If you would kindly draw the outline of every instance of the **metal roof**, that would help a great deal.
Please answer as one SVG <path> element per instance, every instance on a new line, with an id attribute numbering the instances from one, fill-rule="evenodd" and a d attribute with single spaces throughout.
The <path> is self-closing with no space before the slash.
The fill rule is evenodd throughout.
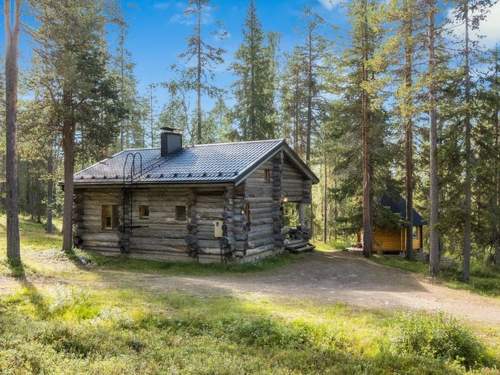
<path id="1" fill-rule="evenodd" d="M 160 156 L 160 148 L 146 149 L 132 149 L 122 151 L 89 167 L 78 172 L 74 176 L 75 185 L 100 184 L 122 184 L 124 179 L 130 181 L 132 154 L 137 154 L 133 176 L 133 182 L 138 184 L 175 183 L 238 183 L 265 161 L 274 155 L 280 150 L 284 151 L 304 173 L 316 183 L 317 178 L 294 151 L 290 149 L 284 140 L 270 140 L 198 145 L 185 148 L 176 153 L 164 157 Z M 140 158 L 142 158 L 142 173 L 140 166 Z M 124 165 L 128 156 L 127 164 L 124 172 Z"/>
<path id="2" fill-rule="evenodd" d="M 389 208 L 394 214 L 399 214 L 401 219 L 404 220 L 406 217 L 406 200 L 402 197 L 398 195 L 396 196 L 391 196 L 387 194 L 383 194 L 381 198 L 380 202 L 382 206 Z M 419 226 L 427 224 L 420 214 L 414 209 L 413 210 L 412 214 L 413 218 L 413 225 Z"/>

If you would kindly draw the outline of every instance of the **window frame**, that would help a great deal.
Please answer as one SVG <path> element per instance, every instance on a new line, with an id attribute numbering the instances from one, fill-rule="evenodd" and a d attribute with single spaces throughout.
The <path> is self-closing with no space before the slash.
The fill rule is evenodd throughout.
<path id="1" fill-rule="evenodd" d="M 118 205 L 110 204 L 101 204 L 101 230 L 107 231 L 111 231 L 116 229 L 119 225 L 119 216 Z M 110 225 L 108 225 L 108 220 L 109 218 Z"/>
<path id="2" fill-rule="evenodd" d="M 188 220 L 188 209 L 186 205 L 175 205 L 174 211 L 174 215 L 175 221 L 180 222 L 187 222 Z M 183 218 L 180 218 L 178 210 L 182 208 L 183 210 Z"/>
<path id="3" fill-rule="evenodd" d="M 265 168 L 264 171 L 264 179 L 266 183 L 271 183 L 272 181 L 272 173 L 270 168 Z"/>
<path id="4" fill-rule="evenodd" d="M 142 220 L 149 220 L 150 216 L 150 210 L 149 205 L 139 205 L 139 219 Z"/>

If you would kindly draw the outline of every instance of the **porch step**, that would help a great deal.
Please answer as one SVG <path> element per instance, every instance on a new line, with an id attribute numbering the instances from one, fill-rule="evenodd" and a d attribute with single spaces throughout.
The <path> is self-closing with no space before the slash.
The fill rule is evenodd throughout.
<path id="1" fill-rule="evenodd" d="M 286 249 L 293 253 L 297 253 L 311 251 L 314 249 L 314 246 L 310 244 L 306 241 L 301 239 L 302 240 L 298 240 L 286 241 L 285 244 L 285 249 Z"/>

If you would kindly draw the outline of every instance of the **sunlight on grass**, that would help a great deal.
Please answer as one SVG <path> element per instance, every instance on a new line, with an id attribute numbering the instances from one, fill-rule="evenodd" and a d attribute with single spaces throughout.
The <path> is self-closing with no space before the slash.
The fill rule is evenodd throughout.
<path id="1" fill-rule="evenodd" d="M 135 373 L 228 374 L 253 373 L 280 374 L 391 374 L 395 373 L 428 374 L 496 373 L 500 358 L 500 327 L 478 325 L 469 326 L 446 317 L 429 314 L 355 308 L 342 304 L 324 304 L 286 298 L 258 298 L 254 295 L 222 296 L 201 295 L 145 289 L 137 282 L 144 276 L 137 273 L 169 275 L 217 275 L 223 273 L 243 276 L 255 272 L 268 272 L 300 260 L 304 255 L 289 255 L 271 258 L 255 264 L 231 265 L 208 265 L 146 261 L 122 257 L 110 258 L 79 250 L 70 255 L 59 252 L 60 235 L 46 235 L 42 226 L 23 218 L 21 222 L 23 241 L 23 266 L 15 269 L 0 261 L 0 275 L 17 277 L 12 279 L 18 286 L 18 290 L 0 296 L 0 373 L 61 373 L 106 373 L 114 374 Z M 423 265 L 413 262 L 408 264 L 392 258 L 390 265 L 423 273 Z M 0 233 L 0 248 L 4 248 L 4 233 Z"/>
<path id="2" fill-rule="evenodd" d="M 459 270 L 453 269 L 442 269 L 439 278 L 447 286 L 456 289 L 463 289 L 480 294 L 495 297 L 500 297 L 500 272 L 486 266 L 474 264 L 471 269 L 470 283 L 465 283 L 460 280 L 461 274 Z M 399 256 L 386 256 L 374 255 L 371 259 L 377 263 L 428 276 L 429 274 L 428 264 L 418 261 L 411 261 Z"/>
<path id="3" fill-rule="evenodd" d="M 27 287 L 15 294 L 0 299 L 0 325 L 4 339 L 0 339 L 0 372 L 14 366 L 30 372 L 64 372 L 69 368 L 76 372 L 111 373 L 209 373 L 216 374 L 253 373 L 289 374 L 294 373 L 347 373 L 351 374 L 416 373 L 457 374 L 467 372 L 459 357 L 461 341 L 455 342 L 458 349 L 438 355 L 430 355 L 426 350 L 432 343 L 432 336 L 426 341 L 416 343 L 412 351 L 402 351 L 400 342 L 412 342 L 413 321 L 418 315 L 352 309 L 344 305 L 319 306 L 299 301 L 282 302 L 265 299 L 226 297 L 196 297 L 178 293 L 156 294 L 140 292 L 132 288 L 92 290 L 61 286 L 39 289 L 33 286 Z M 467 328 L 441 324 L 433 315 L 419 314 L 429 325 L 439 324 L 440 329 L 458 339 L 470 335 Z M 469 361 L 471 367 L 494 366 L 495 361 L 491 353 L 477 347 Z M 498 338 L 500 334 L 498 330 L 491 333 Z M 473 335 L 466 340 L 477 340 Z"/>

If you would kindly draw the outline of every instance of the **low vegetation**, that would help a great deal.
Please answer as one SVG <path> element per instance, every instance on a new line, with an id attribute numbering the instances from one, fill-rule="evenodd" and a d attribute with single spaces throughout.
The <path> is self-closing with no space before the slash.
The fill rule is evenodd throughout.
<path id="1" fill-rule="evenodd" d="M 470 281 L 467 283 L 461 281 L 462 273 L 458 266 L 453 264 L 441 270 L 439 280 L 443 281 L 447 286 L 458 289 L 465 289 L 480 294 L 497 297 L 500 297 L 500 272 L 491 267 L 483 264 L 473 263 L 471 267 Z M 419 273 L 423 275 L 429 275 L 429 269 L 428 264 L 419 261 L 410 261 L 398 256 L 380 256 L 376 255 L 371 258 L 378 263 L 394 267 L 408 271 Z"/>
<path id="2" fill-rule="evenodd" d="M 245 295 L 223 296 L 156 291 L 142 288 L 127 277 L 141 271 L 147 274 L 163 273 L 184 275 L 217 272 L 229 272 L 243 275 L 279 267 L 298 258 L 273 259 L 259 265 L 231 267 L 174 265 L 130 260 L 123 266 L 123 260 L 103 258 L 93 254 L 78 252 L 69 257 L 57 253 L 58 236 L 46 236 L 41 227 L 22 219 L 24 267 L 13 272 L 5 262 L 1 267 L 0 277 L 15 283 L 15 287 L 0 294 L 0 373 L 84 373 L 103 374 L 141 373 L 232 374 L 238 373 L 311 374 L 339 373 L 346 374 L 455 374 L 472 373 L 495 374 L 500 364 L 500 327 L 467 326 L 445 316 L 437 315 L 356 309 L 340 304 L 323 305 L 298 300 L 257 298 Z M 105 278 L 102 271 L 114 270 L 121 280 Z M 0 257 L 4 257 L 4 240 L 0 233 Z"/>

